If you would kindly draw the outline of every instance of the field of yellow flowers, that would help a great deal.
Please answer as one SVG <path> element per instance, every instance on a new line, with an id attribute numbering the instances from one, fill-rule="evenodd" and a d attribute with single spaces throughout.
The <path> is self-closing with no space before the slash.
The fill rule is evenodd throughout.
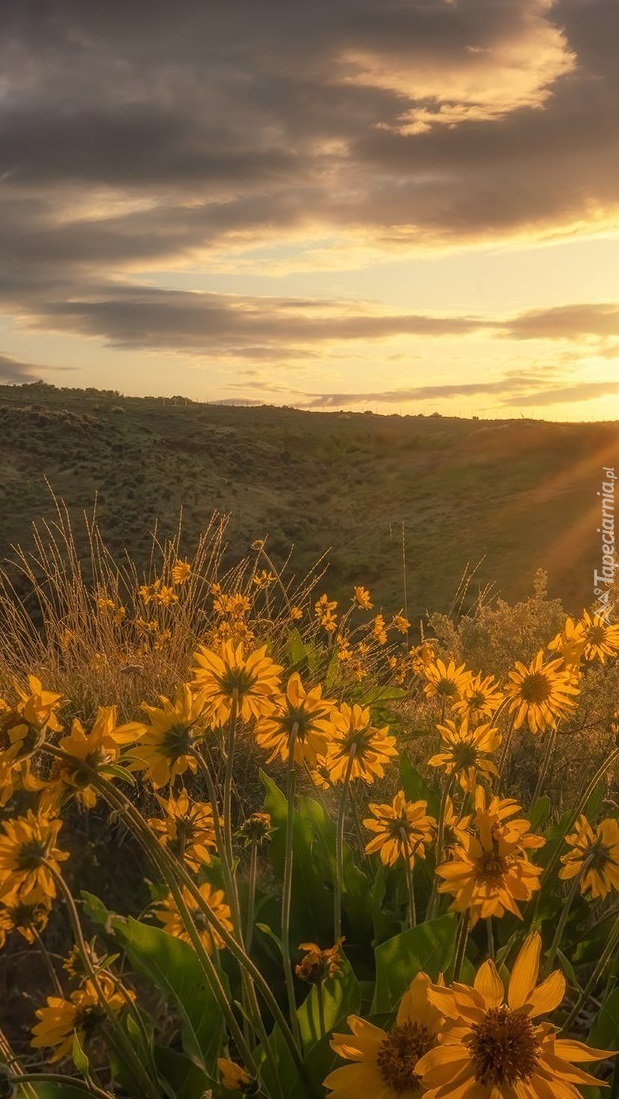
<path id="1" fill-rule="evenodd" d="M 86 583 L 60 516 L 56 535 L 21 570 L 32 581 L 33 604 L 1 578 L 0 707 L 0 942 L 32 1015 L 26 1024 L 0 1008 L 0 1096 L 23 1098 L 221 1099 L 235 1091 L 270 1099 L 574 1099 L 619 1094 L 619 846 L 617 676 L 619 627 L 589 611 L 563 621 L 535 652 L 496 671 L 461 660 L 462 629 L 415 633 L 403 611 L 386 615 L 360 583 L 345 606 L 329 597 L 319 571 L 295 584 L 285 582 L 260 542 L 245 566 L 223 576 L 218 572 L 219 530 L 208 531 L 191 561 L 179 555 L 176 541 L 167 542 L 146 578 L 113 563 L 93 529 L 92 578 Z M 110 850 L 97 875 L 97 892 L 83 888 L 83 838 L 103 821 L 109 829 Z M 125 911 L 113 908 L 124 877 Z"/>

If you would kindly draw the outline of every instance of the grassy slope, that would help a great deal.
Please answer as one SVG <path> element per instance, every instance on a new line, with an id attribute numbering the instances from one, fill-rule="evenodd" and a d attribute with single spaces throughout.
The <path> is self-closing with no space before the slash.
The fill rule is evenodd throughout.
<path id="1" fill-rule="evenodd" d="M 128 547 L 137 559 L 145 559 L 149 545 L 147 532 L 158 517 L 165 533 L 171 533 L 182 504 L 188 548 L 214 509 L 232 514 L 229 532 L 231 560 L 243 555 L 254 538 L 269 534 L 269 547 L 277 562 L 295 542 L 294 562 L 299 572 L 331 546 L 329 590 L 347 600 L 352 583 L 365 583 L 391 611 L 402 605 L 401 524 L 406 524 L 409 611 L 447 610 L 465 566 L 484 560 L 475 581 L 492 582 L 506 599 L 520 598 L 530 590 L 534 570 L 540 565 L 550 572 L 551 591 L 574 611 L 592 600 L 592 570 L 600 564 L 597 529 L 602 465 L 619 467 L 619 440 L 616 424 L 557 424 L 529 421 L 483 421 L 429 417 L 391 417 L 341 413 L 310 413 L 270 407 L 248 408 L 172 403 L 160 399 L 112 397 L 85 391 L 23 386 L 0 388 L 0 556 L 9 553 L 11 544 L 28 542 L 30 521 L 52 514 L 45 476 L 77 517 L 92 507 L 96 491 L 102 527 L 116 553 Z"/>

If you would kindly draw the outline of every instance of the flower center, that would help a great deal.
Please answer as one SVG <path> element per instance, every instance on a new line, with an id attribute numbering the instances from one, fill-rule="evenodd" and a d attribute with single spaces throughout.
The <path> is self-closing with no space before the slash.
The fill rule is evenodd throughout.
<path id="1" fill-rule="evenodd" d="M 506 858 L 494 851 L 484 853 L 477 861 L 477 875 L 480 880 L 491 885 L 499 885 L 502 881 L 508 869 L 508 864 Z"/>
<path id="2" fill-rule="evenodd" d="M 551 687 L 547 676 L 540 672 L 528 674 L 523 680 L 521 687 L 521 695 L 524 701 L 529 703 L 538 704 L 545 702 L 550 698 L 551 692 Z"/>
<path id="3" fill-rule="evenodd" d="M 520 1080 L 529 1079 L 539 1064 L 540 1047 L 531 1021 L 525 1015 L 513 1013 L 506 1007 L 488 1009 L 482 1023 L 472 1026 L 472 1035 L 465 1040 L 471 1054 L 476 1081 L 481 1085 L 493 1087 L 512 1086 Z"/>
<path id="4" fill-rule="evenodd" d="M 592 645 L 602 645 L 606 639 L 606 627 L 599 625 L 590 628 L 587 632 L 587 641 Z"/>
<path id="5" fill-rule="evenodd" d="M 247 672 L 245 668 L 231 667 L 227 667 L 225 672 L 219 679 L 221 690 L 225 696 L 232 698 L 235 688 L 240 699 L 246 694 L 249 693 L 255 682 L 257 677 Z"/>
<path id="6" fill-rule="evenodd" d="M 17 869 L 22 871 L 35 869 L 42 865 L 48 854 L 48 844 L 44 841 L 32 838 L 21 845 L 17 853 L 15 861 Z"/>
<path id="7" fill-rule="evenodd" d="M 437 694 L 443 697 L 451 697 L 459 693 L 457 685 L 452 679 L 446 678 L 439 678 L 436 682 L 435 687 Z"/>
<path id="8" fill-rule="evenodd" d="M 189 753 L 193 744 L 192 725 L 185 723 L 180 723 L 171 726 L 165 733 L 162 744 L 162 753 L 173 760 L 177 760 L 182 756 Z"/>
<path id="9" fill-rule="evenodd" d="M 414 1071 L 418 1061 L 433 1045 L 432 1036 L 425 1025 L 411 1022 L 407 1022 L 400 1025 L 396 1025 L 379 1046 L 376 1059 L 377 1067 L 384 1082 L 398 1094 L 417 1088 L 421 1095 L 420 1079 Z"/>
<path id="10" fill-rule="evenodd" d="M 453 755 L 457 768 L 468 768 L 475 765 L 477 761 L 478 755 L 477 749 L 472 744 L 462 743 L 455 746 L 453 750 Z"/>

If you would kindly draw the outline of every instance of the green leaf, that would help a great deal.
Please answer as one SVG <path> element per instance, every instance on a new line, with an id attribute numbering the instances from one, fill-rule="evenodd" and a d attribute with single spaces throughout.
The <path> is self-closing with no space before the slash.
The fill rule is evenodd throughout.
<path id="1" fill-rule="evenodd" d="M 428 785 L 418 771 L 413 765 L 407 753 L 403 751 L 400 756 L 400 779 L 405 796 L 410 801 L 424 800 L 428 805 L 428 812 L 436 818 L 440 809 L 440 795 Z"/>
<path id="2" fill-rule="evenodd" d="M 306 657 L 306 648 L 298 629 L 294 628 L 288 636 L 287 646 L 291 661 L 295 665 L 302 664 Z"/>
<path id="3" fill-rule="evenodd" d="M 72 1060 L 78 1072 L 85 1076 L 89 1075 L 90 1067 L 89 1059 L 81 1045 L 78 1036 L 74 1031 L 72 1046 Z"/>
<path id="4" fill-rule="evenodd" d="M 436 980 L 441 972 L 446 970 L 452 957 L 457 923 L 455 914 L 450 913 L 406 931 L 383 943 L 376 948 L 376 989 L 371 1012 L 376 1013 L 394 1010 L 412 980 L 422 970 Z"/>
<path id="5" fill-rule="evenodd" d="M 547 820 L 551 810 L 552 804 L 549 797 L 545 795 L 538 799 L 525 816 L 525 818 L 530 822 L 532 830 L 537 831 Z"/>
<path id="6" fill-rule="evenodd" d="M 132 918 L 126 921 L 117 917 L 112 920 L 113 934 L 124 947 L 127 955 L 133 966 L 152 981 L 174 1004 L 182 1020 L 182 1041 L 185 1052 L 207 1073 L 213 1070 L 224 1037 L 224 1024 L 221 1011 L 207 984 L 196 954 L 191 946 L 158 928 L 151 927 Z M 225 976 L 220 971 L 220 977 L 225 984 Z"/>
<path id="7" fill-rule="evenodd" d="M 156 1045 L 154 1049 L 154 1057 L 156 1066 L 161 1076 L 169 1084 L 170 1093 L 175 1095 L 180 1099 L 203 1099 L 208 1090 L 212 1085 L 212 1080 L 204 1071 L 185 1055 L 167 1047 Z"/>
<path id="8" fill-rule="evenodd" d="M 348 960 L 343 956 L 341 971 L 332 978 L 322 983 L 322 993 L 324 1024 L 324 1030 L 321 1024 L 320 997 L 318 986 L 313 986 L 309 994 L 297 1013 L 302 1041 L 305 1056 L 327 1034 L 331 1032 L 348 1014 L 357 1014 L 360 1008 L 361 998 L 359 984 Z"/>
<path id="9" fill-rule="evenodd" d="M 618 1049 L 619 1035 L 619 988 L 615 988 L 598 1012 L 593 1022 L 587 1042 L 595 1048 L 613 1050 Z"/>

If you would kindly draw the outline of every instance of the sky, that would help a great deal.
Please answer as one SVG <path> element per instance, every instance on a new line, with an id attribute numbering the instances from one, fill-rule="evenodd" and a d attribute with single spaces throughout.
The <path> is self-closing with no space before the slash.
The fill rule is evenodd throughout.
<path id="1" fill-rule="evenodd" d="M 56 385 L 116 389 L 127 395 L 182 395 L 198 400 L 394 413 L 567 420 L 619 420 L 619 4 L 614 0 L 177 0 L 0 0 L 0 382 L 44 380 Z"/>

